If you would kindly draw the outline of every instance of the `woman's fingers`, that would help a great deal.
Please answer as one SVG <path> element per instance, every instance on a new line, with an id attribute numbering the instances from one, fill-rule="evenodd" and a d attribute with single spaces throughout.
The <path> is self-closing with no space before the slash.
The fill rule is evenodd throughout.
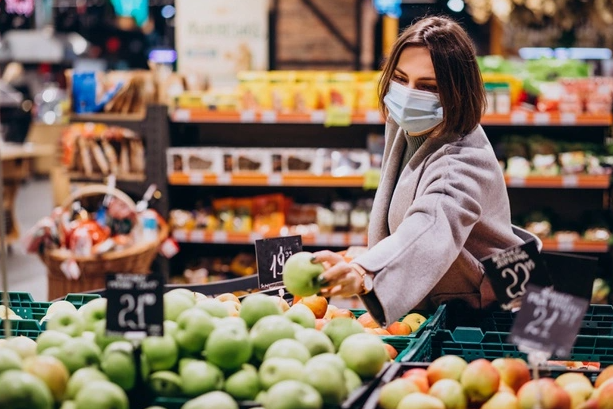
<path id="1" fill-rule="evenodd" d="M 344 261 L 343 257 L 336 253 L 329 250 L 323 250 L 318 252 L 313 253 L 313 257 L 311 261 L 314 263 L 323 263 L 327 262 L 333 265 L 338 263 Z"/>
<path id="2" fill-rule="evenodd" d="M 327 287 L 321 289 L 321 294 L 327 296 L 332 296 L 336 295 L 341 296 L 350 296 L 354 295 L 360 291 L 361 287 L 361 282 L 362 278 L 355 271 L 351 271 L 328 283 Z"/>

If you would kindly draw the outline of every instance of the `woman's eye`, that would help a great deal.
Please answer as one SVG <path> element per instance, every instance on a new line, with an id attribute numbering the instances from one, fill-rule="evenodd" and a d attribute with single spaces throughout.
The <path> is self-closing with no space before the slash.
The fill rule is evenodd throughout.
<path id="1" fill-rule="evenodd" d="M 428 85 L 424 84 L 419 86 L 419 89 L 426 91 L 433 92 L 435 93 L 438 92 L 438 87 L 435 85 Z"/>
<path id="2" fill-rule="evenodd" d="M 404 84 L 407 82 L 406 79 L 397 75 L 394 75 L 392 78 L 392 80 L 399 83 Z"/>

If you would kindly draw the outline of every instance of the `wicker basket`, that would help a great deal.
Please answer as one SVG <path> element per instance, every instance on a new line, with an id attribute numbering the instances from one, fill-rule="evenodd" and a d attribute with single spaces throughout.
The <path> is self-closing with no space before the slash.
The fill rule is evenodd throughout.
<path id="1" fill-rule="evenodd" d="M 160 243 L 167 238 L 169 231 L 167 224 L 161 221 L 160 225 L 158 239 L 152 242 L 138 243 L 124 250 L 113 251 L 99 255 L 80 257 L 74 257 L 71 252 L 66 249 L 58 249 L 48 250 L 41 255 L 42 260 L 48 269 L 48 299 L 53 300 L 61 297 L 68 293 L 76 293 L 88 291 L 105 287 L 107 273 L 122 273 L 148 274 L 152 263 L 157 255 Z M 75 200 L 98 195 L 106 195 L 110 189 L 104 185 L 89 185 L 75 191 L 62 205 L 64 209 L 68 208 Z M 74 259 L 80 268 L 81 276 L 76 280 L 70 280 L 65 276 L 60 267 L 62 263 L 69 259 Z M 110 193 L 116 198 L 124 202 L 134 210 L 136 205 L 129 196 L 119 190 L 115 189 Z"/>

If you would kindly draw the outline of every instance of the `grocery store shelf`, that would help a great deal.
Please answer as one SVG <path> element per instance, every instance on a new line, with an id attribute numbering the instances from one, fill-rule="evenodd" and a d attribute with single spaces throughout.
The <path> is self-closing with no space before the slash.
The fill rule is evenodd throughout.
<path id="1" fill-rule="evenodd" d="M 172 185 L 220 185 L 243 186 L 287 186 L 310 187 L 362 187 L 364 184 L 364 177 L 360 175 L 339 177 L 328 175 L 324 175 L 320 176 L 307 174 L 294 174 L 290 175 L 250 173 L 222 174 L 203 173 L 197 174 L 173 173 L 168 176 L 169 183 Z"/>
<path id="2" fill-rule="evenodd" d="M 609 243 L 606 241 L 574 240 L 543 239 L 543 250 L 546 251 L 573 252 L 600 253 L 604 253 L 609 251 Z"/>
<path id="3" fill-rule="evenodd" d="M 173 173 L 168 176 L 168 180 L 171 185 L 184 185 L 207 186 L 211 185 L 234 186 L 285 186 L 308 187 L 363 187 L 365 183 L 364 176 L 359 175 L 349 176 L 342 176 L 299 174 L 273 174 L 247 173 L 225 174 L 201 173 L 190 174 L 182 173 Z M 531 188 L 608 189 L 612 183 L 609 175 L 566 175 L 564 176 L 552 176 L 504 177 L 508 187 L 515 188 Z"/>
<path id="4" fill-rule="evenodd" d="M 189 109 L 181 108 L 173 111 L 170 116 L 174 122 L 187 123 L 269 123 L 322 124 L 326 122 L 327 114 L 325 110 L 319 110 L 308 113 L 281 113 L 273 111 L 214 111 L 202 108 L 195 108 Z M 613 126 L 613 116 L 609 114 L 595 115 L 591 114 L 553 113 L 534 113 L 523 111 L 517 111 L 507 115 L 497 114 L 485 115 L 480 122 L 484 125 L 509 126 L 511 125 L 526 126 Z M 384 119 L 378 110 L 371 110 L 363 112 L 350 114 L 350 124 L 384 124 Z"/>
<path id="5" fill-rule="evenodd" d="M 174 239 L 180 243 L 206 243 L 229 244 L 253 244 L 256 240 L 274 237 L 278 237 L 278 235 L 265 235 L 253 232 L 247 233 L 241 233 L 217 231 L 213 232 L 198 229 L 194 230 L 175 229 L 172 234 Z M 302 239 L 303 245 L 320 246 L 344 247 L 353 246 L 364 246 L 367 242 L 367 238 L 366 234 L 358 233 L 321 233 L 312 235 L 302 235 Z"/>
<path id="6" fill-rule="evenodd" d="M 566 188 L 589 189 L 608 189 L 611 185 L 611 175 L 565 175 L 563 176 L 537 176 L 517 177 L 505 176 L 505 181 L 508 187 L 517 188 Z"/>
<path id="7" fill-rule="evenodd" d="M 94 175 L 88 176 L 78 172 L 69 172 L 68 175 L 71 181 L 76 182 L 96 182 L 101 183 L 109 177 L 106 175 Z M 127 175 L 117 176 L 116 179 L 118 182 L 139 183 L 145 182 L 146 178 L 144 174 L 129 174 Z"/>
<path id="8" fill-rule="evenodd" d="M 278 237 L 278 235 L 265 235 L 253 232 L 246 233 L 228 232 L 218 231 L 212 232 L 199 229 L 191 230 L 179 229 L 175 229 L 172 234 L 174 239 L 180 243 L 205 243 L 228 244 L 253 244 L 256 240 L 274 237 Z M 320 246 L 344 247 L 353 246 L 363 246 L 367 245 L 367 235 L 360 233 L 321 233 L 312 235 L 302 235 L 303 245 Z M 608 242 L 604 241 L 595 241 L 583 240 L 567 241 L 552 239 L 543 239 L 543 251 L 603 253 L 608 251 L 609 247 Z"/>
<path id="9" fill-rule="evenodd" d="M 140 113 L 130 113 L 126 114 L 116 113 L 92 113 L 82 114 L 72 113 L 70 116 L 70 122 L 134 122 L 143 121 L 145 118 L 146 112 Z"/>

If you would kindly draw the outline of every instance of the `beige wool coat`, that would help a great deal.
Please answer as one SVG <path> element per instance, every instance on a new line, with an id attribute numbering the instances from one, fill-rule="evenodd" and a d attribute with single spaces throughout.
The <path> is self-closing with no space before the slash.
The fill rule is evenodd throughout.
<path id="1" fill-rule="evenodd" d="M 392 119 L 386 122 L 385 145 L 380 183 L 374 200 L 368 234 L 369 251 L 355 258 L 356 263 L 375 274 L 373 291 L 361 297 L 368 310 L 381 325 L 392 323 L 412 309 L 432 309 L 449 300 L 459 299 L 476 309 L 484 308 L 497 301 L 479 259 L 523 242 L 532 237 L 529 233 L 514 229 L 511 222 L 509 201 L 503 174 L 492 147 L 480 125 L 464 137 L 452 136 L 428 138 L 416 152 L 404 169 L 399 169 L 407 142 L 404 133 Z"/>

